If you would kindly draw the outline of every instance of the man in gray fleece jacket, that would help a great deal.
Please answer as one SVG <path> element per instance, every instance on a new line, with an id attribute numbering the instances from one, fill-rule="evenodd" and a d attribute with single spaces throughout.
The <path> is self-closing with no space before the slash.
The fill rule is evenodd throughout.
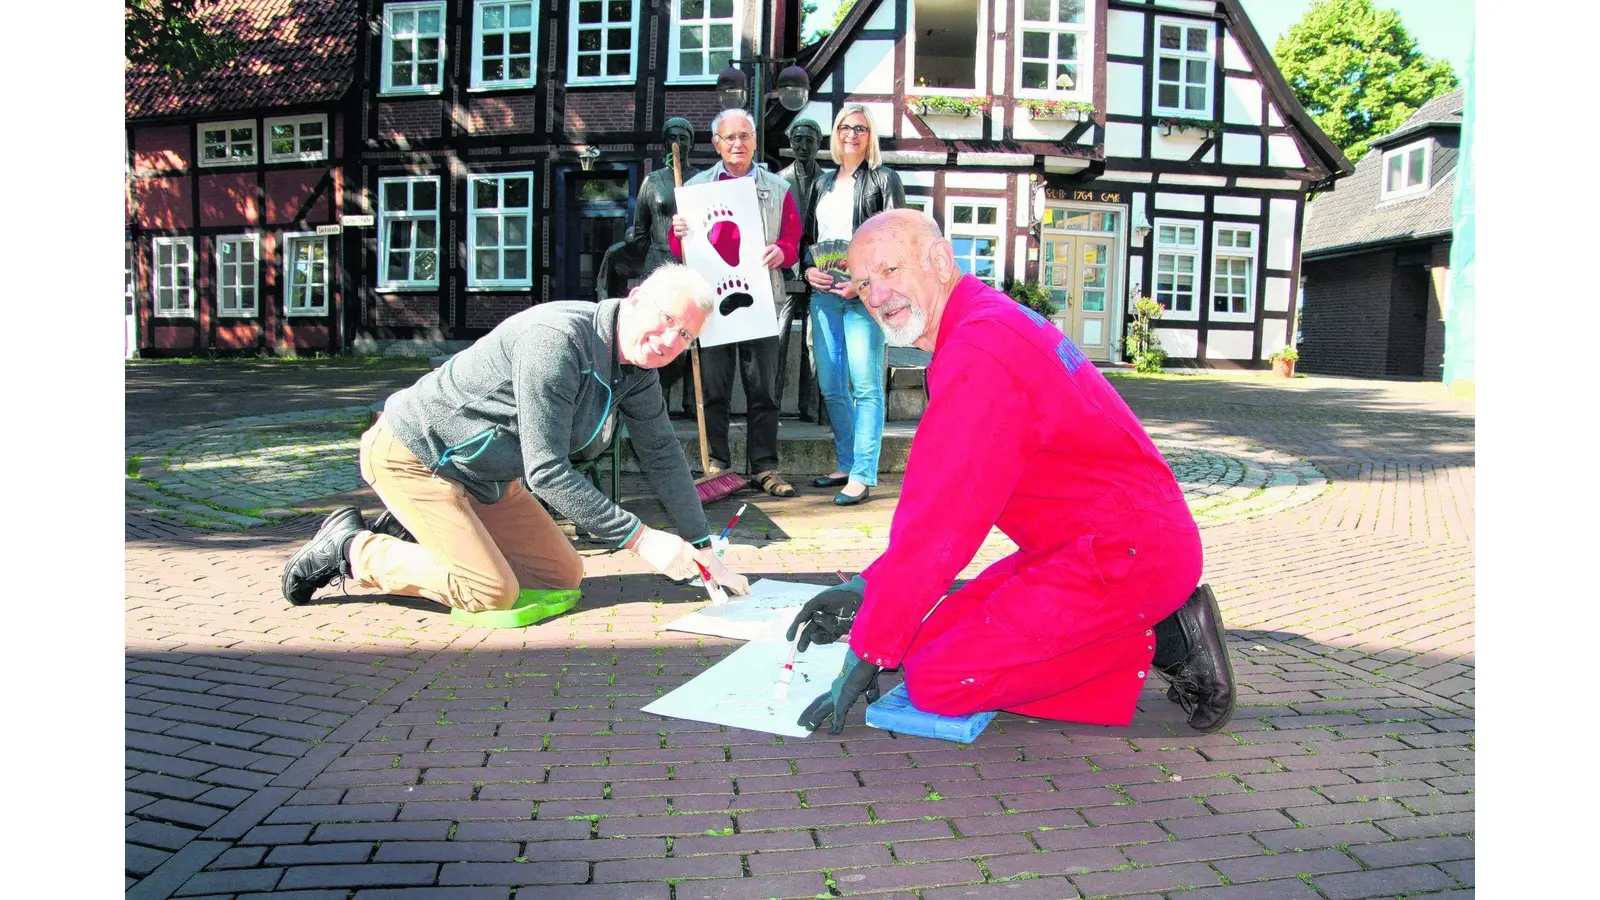
<path id="1" fill-rule="evenodd" d="M 355 506 L 337 510 L 285 566 L 282 585 L 286 599 L 298 606 L 337 576 L 395 595 L 420 596 L 472 612 L 512 607 L 522 591 L 577 588 L 583 575 L 582 560 L 538 501 L 542 500 L 597 538 L 639 553 L 655 570 L 672 578 L 694 577 L 698 560 L 726 589 L 747 593 L 748 580 L 727 570 L 711 551 L 709 528 L 681 448 L 673 434 L 655 369 L 672 361 L 695 339 L 711 308 L 712 289 L 701 275 L 676 264 L 662 267 L 622 300 L 545 303 L 511 316 L 469 348 L 388 399 L 382 415 L 360 440 L 360 472 L 415 542 L 370 530 Z M 628 428 L 632 447 L 679 535 L 652 529 L 611 501 L 575 470 L 569 459 L 597 457 L 613 439 L 619 415 Z"/>

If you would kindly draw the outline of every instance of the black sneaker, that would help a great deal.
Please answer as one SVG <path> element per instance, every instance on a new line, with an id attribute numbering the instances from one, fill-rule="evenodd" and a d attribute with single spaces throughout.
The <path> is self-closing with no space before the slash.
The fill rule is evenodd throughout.
<path id="1" fill-rule="evenodd" d="M 311 540 L 292 556 L 285 565 L 282 576 L 282 590 L 285 597 L 292 605 L 302 605 L 309 601 L 316 590 L 326 585 L 336 577 L 343 578 L 351 574 L 346 552 L 350 539 L 367 528 L 358 507 L 348 506 L 336 510 L 328 516 Z"/>
<path id="2" fill-rule="evenodd" d="M 404 541 L 416 543 L 416 539 L 399 521 L 390 510 L 386 509 L 367 527 L 374 533 L 387 535 Z"/>
<path id="3" fill-rule="evenodd" d="M 1219 730 L 1230 721 L 1234 711 L 1236 696 L 1233 669 L 1227 652 L 1225 626 L 1215 597 L 1208 585 L 1202 584 L 1172 617 L 1181 628 L 1189 648 L 1186 658 L 1172 665 L 1155 667 L 1156 672 L 1169 682 L 1167 697 L 1179 704 L 1189 716 L 1188 722 L 1192 728 L 1209 733 Z"/>

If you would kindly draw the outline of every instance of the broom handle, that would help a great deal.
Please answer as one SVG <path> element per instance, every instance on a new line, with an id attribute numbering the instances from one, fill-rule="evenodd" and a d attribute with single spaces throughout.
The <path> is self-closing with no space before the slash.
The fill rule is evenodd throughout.
<path id="1" fill-rule="evenodd" d="M 703 475 L 709 475 L 709 458 L 704 411 L 703 390 L 700 369 L 699 345 L 697 340 L 691 347 L 691 365 L 695 391 L 699 448 Z M 682 181 L 680 154 L 680 148 L 674 142 L 672 150 L 672 160 L 675 188 L 682 188 Z M 674 210 L 677 204 L 674 197 Z"/>

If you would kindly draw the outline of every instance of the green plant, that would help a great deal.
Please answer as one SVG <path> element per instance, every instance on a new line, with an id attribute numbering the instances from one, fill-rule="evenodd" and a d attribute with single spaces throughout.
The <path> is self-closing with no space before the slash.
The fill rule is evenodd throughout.
<path id="1" fill-rule="evenodd" d="M 1049 293 L 1042 285 L 1024 281 L 1012 280 L 1005 283 L 1004 292 L 1018 303 L 1047 318 L 1055 315 L 1058 311 L 1050 300 Z"/>
<path id="2" fill-rule="evenodd" d="M 919 96 L 909 95 L 905 99 L 908 107 L 917 110 L 923 115 L 952 115 L 969 117 L 982 112 L 992 103 L 991 98 L 987 96 L 975 97 L 956 97 L 940 95 Z"/>
<path id="3" fill-rule="evenodd" d="M 1045 99 L 1018 99 L 1017 104 L 1027 110 L 1032 118 L 1069 118 L 1074 112 L 1079 120 L 1087 121 L 1096 115 L 1097 110 L 1093 103 L 1082 101 L 1072 101 Z"/>
<path id="4" fill-rule="evenodd" d="M 1161 373 L 1166 355 L 1160 348 L 1159 339 L 1155 334 L 1152 323 L 1161 317 L 1165 307 L 1148 297 L 1140 297 L 1133 305 L 1133 312 L 1125 339 L 1125 355 L 1133 364 L 1136 372 L 1147 374 Z"/>
<path id="5" fill-rule="evenodd" d="M 1155 119 L 1155 124 L 1164 128 L 1165 133 L 1169 134 L 1175 130 L 1180 131 L 1192 129 L 1204 132 L 1209 136 L 1214 136 L 1222 132 L 1222 123 L 1214 120 L 1184 117 L 1167 116 Z"/>
<path id="6" fill-rule="evenodd" d="M 1272 354 L 1268 357 L 1269 362 L 1274 362 L 1279 360 L 1283 360 L 1289 362 L 1298 362 L 1298 353 L 1293 347 L 1285 347 Z"/>

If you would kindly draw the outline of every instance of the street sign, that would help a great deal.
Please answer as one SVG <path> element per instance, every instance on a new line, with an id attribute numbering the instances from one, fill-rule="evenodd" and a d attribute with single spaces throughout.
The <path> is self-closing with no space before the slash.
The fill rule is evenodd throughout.
<path id="1" fill-rule="evenodd" d="M 316 234 L 321 235 L 338 235 L 341 231 L 341 224 L 331 224 L 329 225 L 318 225 L 316 228 Z"/>
<path id="2" fill-rule="evenodd" d="M 341 224 L 346 227 L 369 227 L 375 225 L 375 216 L 371 215 L 348 215 L 341 217 Z"/>

